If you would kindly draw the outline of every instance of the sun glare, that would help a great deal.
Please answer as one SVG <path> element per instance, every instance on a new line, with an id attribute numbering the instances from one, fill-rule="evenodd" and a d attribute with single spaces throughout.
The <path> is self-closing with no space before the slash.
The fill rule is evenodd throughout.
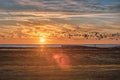
<path id="1" fill-rule="evenodd" d="M 45 41 L 45 39 L 44 38 L 40 38 L 40 43 L 44 43 Z"/>

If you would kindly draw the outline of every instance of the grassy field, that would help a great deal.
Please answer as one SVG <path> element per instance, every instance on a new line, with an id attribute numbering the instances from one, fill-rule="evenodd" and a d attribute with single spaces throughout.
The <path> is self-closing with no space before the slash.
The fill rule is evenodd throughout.
<path id="1" fill-rule="evenodd" d="M 80 47 L 70 47 L 54 48 L 50 48 L 43 47 L 39 48 L 30 48 L 32 49 L 25 48 L 27 49 L 21 48 L 16 48 L 18 49 L 12 48 L 7 49 L 1 48 L 0 51 L 0 80 L 120 80 L 120 49 L 118 48 L 109 48 L 111 49 L 105 48 L 98 48 Z"/>

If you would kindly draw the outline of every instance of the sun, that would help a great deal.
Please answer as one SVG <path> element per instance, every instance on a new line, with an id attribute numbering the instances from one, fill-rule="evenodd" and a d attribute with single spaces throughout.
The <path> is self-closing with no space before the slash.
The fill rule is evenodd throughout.
<path id="1" fill-rule="evenodd" d="M 44 38 L 40 38 L 40 43 L 45 43 L 46 40 Z"/>

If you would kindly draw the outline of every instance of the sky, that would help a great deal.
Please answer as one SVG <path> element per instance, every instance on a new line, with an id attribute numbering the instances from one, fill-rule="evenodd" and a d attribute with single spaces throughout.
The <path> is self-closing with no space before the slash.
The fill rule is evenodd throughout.
<path id="1" fill-rule="evenodd" d="M 41 37 L 42 39 L 44 38 L 45 40 L 44 44 L 96 44 L 120 44 L 120 0 L 0 0 L 0 44 L 41 44 L 40 41 Z"/>

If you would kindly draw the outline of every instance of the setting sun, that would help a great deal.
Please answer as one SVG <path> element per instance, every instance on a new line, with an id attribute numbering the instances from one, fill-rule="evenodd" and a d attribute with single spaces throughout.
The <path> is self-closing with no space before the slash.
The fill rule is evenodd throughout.
<path id="1" fill-rule="evenodd" d="M 40 43 L 44 43 L 45 41 L 45 39 L 44 38 L 40 38 Z"/>

